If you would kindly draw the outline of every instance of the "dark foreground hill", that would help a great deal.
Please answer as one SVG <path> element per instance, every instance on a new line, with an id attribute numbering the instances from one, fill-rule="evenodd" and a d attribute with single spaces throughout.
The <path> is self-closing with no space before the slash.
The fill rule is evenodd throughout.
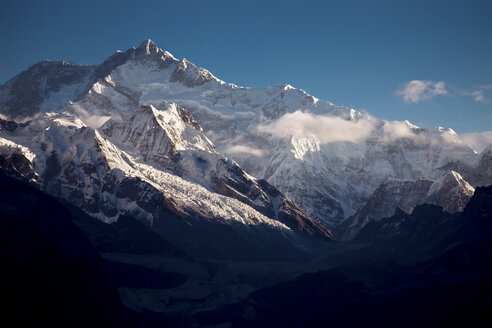
<path id="1" fill-rule="evenodd" d="M 372 222 L 362 230 L 352 245 L 370 242 L 369 246 L 328 259 L 333 263 L 338 263 L 337 268 L 303 275 L 296 279 L 253 292 L 246 300 L 223 308 L 216 312 L 203 314 L 198 318 L 208 324 L 230 323 L 234 327 L 437 327 L 491 327 L 492 316 L 492 187 L 479 187 L 463 213 L 450 215 L 437 206 L 423 205 L 417 207 L 411 215 L 401 212 L 379 222 Z"/>
<path id="2" fill-rule="evenodd" d="M 99 230 L 99 234 L 106 232 L 105 238 L 92 235 L 93 245 L 84 232 L 77 227 L 74 221 L 85 222 L 87 227 L 96 220 L 83 214 L 40 191 L 28 184 L 0 173 L 0 281 L 2 317 L 1 321 L 15 327 L 136 327 L 143 323 L 151 324 L 142 317 L 123 306 L 117 291 L 117 286 L 170 288 L 182 284 L 187 278 L 183 276 L 104 260 L 98 255 L 96 249 L 125 249 L 121 239 L 132 243 L 132 251 L 146 251 L 145 247 L 154 247 L 162 252 L 174 254 L 181 257 L 185 255 L 155 235 L 138 226 L 134 229 L 125 228 L 123 221 L 118 226 L 106 226 L 104 230 Z M 138 239 L 146 237 L 147 245 Z"/>

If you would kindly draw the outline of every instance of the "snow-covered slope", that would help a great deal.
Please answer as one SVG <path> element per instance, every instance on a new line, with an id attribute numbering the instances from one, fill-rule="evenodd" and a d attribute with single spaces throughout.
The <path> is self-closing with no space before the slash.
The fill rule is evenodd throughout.
<path id="1" fill-rule="evenodd" d="M 200 227 L 204 225 L 219 225 L 223 229 L 237 231 L 249 244 L 260 244 L 261 240 L 269 239 L 297 247 L 303 247 L 303 238 L 310 236 L 320 238 L 333 239 L 328 231 L 305 215 L 294 203 L 265 181 L 255 179 L 244 172 L 235 162 L 220 155 L 190 114 L 174 103 L 169 103 L 158 109 L 152 106 L 143 106 L 123 117 L 111 118 L 98 129 L 90 128 L 76 116 L 67 112 L 40 114 L 34 119 L 22 124 L 2 120 L 0 152 L 0 163 L 3 169 L 37 182 L 48 193 L 61 198 L 81 208 L 87 213 L 107 223 L 113 222 L 123 215 L 138 219 L 150 226 L 159 226 L 164 235 L 190 252 L 197 252 L 196 245 L 186 247 L 187 239 L 195 235 L 203 238 L 207 233 Z M 195 228 L 185 233 L 187 226 Z"/>
<path id="2" fill-rule="evenodd" d="M 161 50 L 148 39 L 138 47 L 124 52 L 117 52 L 100 65 L 62 71 L 56 63 L 51 74 L 36 65 L 0 87 L 0 111 L 11 118 L 49 111 L 70 111 L 90 126 L 97 128 L 109 116 L 121 134 L 116 140 L 110 139 L 121 147 L 144 147 L 139 156 L 159 162 L 160 151 L 174 151 L 165 144 L 155 144 L 142 137 L 130 136 L 123 131 L 134 128 L 122 120 L 142 106 L 160 111 L 171 102 L 187 110 L 202 127 L 205 135 L 200 142 L 180 145 L 196 154 L 206 148 L 206 154 L 213 154 L 209 142 L 213 142 L 218 152 L 232 158 L 249 174 L 266 180 L 291 198 L 308 215 L 330 226 L 335 226 L 358 211 L 381 184 L 390 178 L 413 180 L 420 178 L 435 179 L 447 173 L 448 169 L 438 169 L 456 161 L 473 168 L 479 164 L 479 155 L 460 142 L 453 130 L 440 128 L 422 129 L 407 122 L 390 122 L 377 119 L 369 115 L 316 98 L 287 84 L 265 88 L 246 88 L 223 82 L 204 69 L 197 67 L 185 59 L 178 60 L 168 52 Z M 210 183 L 202 176 L 193 176 L 192 171 L 200 166 L 196 163 L 187 169 L 185 162 L 194 163 L 185 158 L 175 163 L 160 163 L 163 167 L 181 170 L 200 183 Z M 72 97 L 59 97 L 51 93 L 38 97 L 39 90 L 65 90 L 61 85 L 75 89 Z M 24 76 L 29 76 L 31 93 L 26 101 L 21 91 Z M 153 124 L 161 125 L 163 119 L 153 118 Z M 103 131 L 110 131 L 106 125 Z"/>

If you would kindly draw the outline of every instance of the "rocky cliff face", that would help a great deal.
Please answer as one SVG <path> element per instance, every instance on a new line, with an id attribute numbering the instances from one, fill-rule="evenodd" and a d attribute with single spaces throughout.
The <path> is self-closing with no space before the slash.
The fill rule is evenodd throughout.
<path id="1" fill-rule="evenodd" d="M 349 218 L 337 228 L 337 238 L 344 240 L 351 240 L 357 235 L 358 231 L 372 221 L 379 221 L 383 218 L 392 216 L 397 210 L 410 214 L 417 205 L 426 204 L 432 204 L 442 207 L 444 211 L 451 213 L 459 212 L 463 210 L 474 193 L 474 188 L 460 176 L 457 172 L 452 171 L 435 180 L 417 179 L 419 180 L 398 180 L 392 179 L 382 184 L 373 194 L 365 205 L 353 216 Z"/>
<path id="2" fill-rule="evenodd" d="M 434 181 L 429 190 L 423 202 L 440 206 L 445 211 L 451 213 L 460 212 L 464 209 L 468 202 L 474 194 L 475 188 L 466 181 L 463 178 L 460 174 L 454 171 L 451 171 L 442 177 Z"/>
<path id="3" fill-rule="evenodd" d="M 453 170 L 460 173 L 466 181 L 468 181 L 471 185 L 475 187 L 482 186 L 487 186 L 492 184 L 492 145 L 490 145 L 485 149 L 476 157 L 475 161 L 470 162 L 463 159 L 452 161 L 443 166 L 437 169 L 440 172 L 446 172 L 450 170 Z"/>
<path id="4" fill-rule="evenodd" d="M 47 61 L 43 61 L 29 68 L 10 80 L 0 87 L 0 112 L 13 118 L 17 118 L 21 119 L 27 116 L 31 116 L 39 112 L 56 110 L 58 106 L 76 98 L 82 93 L 91 76 L 95 72 L 96 66 L 83 66 L 75 65 L 65 62 Z"/>

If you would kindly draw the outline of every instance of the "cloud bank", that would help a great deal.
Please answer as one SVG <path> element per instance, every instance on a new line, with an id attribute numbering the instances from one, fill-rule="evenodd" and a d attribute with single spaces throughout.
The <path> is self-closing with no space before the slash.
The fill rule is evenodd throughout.
<path id="1" fill-rule="evenodd" d="M 402 138 L 409 138 L 416 139 L 417 136 L 411 128 L 419 128 L 406 121 L 384 121 L 383 130 L 383 134 L 382 139 L 385 141 L 390 141 Z"/>
<path id="2" fill-rule="evenodd" d="M 245 154 L 253 156 L 260 157 L 263 155 L 263 151 L 244 145 L 233 145 L 225 148 L 224 151 L 227 154 Z"/>
<path id="3" fill-rule="evenodd" d="M 480 152 L 492 142 L 492 131 L 477 133 L 456 134 L 453 130 L 440 128 L 422 129 L 406 121 L 380 121 L 368 115 L 357 121 L 353 121 L 330 115 L 318 115 L 299 110 L 293 113 L 289 113 L 272 122 L 265 124 L 260 124 L 257 128 L 258 132 L 265 133 L 280 138 L 302 138 L 317 137 L 321 144 L 325 144 L 337 142 L 344 142 L 361 143 L 366 142 L 368 138 L 374 137 L 383 142 L 393 142 L 399 139 L 409 139 L 418 144 L 433 144 L 460 143 L 468 146 Z M 226 149 L 229 153 L 245 153 L 260 157 L 263 151 L 237 144 Z"/>
<path id="4" fill-rule="evenodd" d="M 420 80 L 412 80 L 396 91 L 396 95 L 402 97 L 405 102 L 419 103 L 422 100 L 427 100 L 439 95 L 445 95 L 449 93 L 446 89 L 445 83 L 442 81 L 437 82 Z"/>
<path id="5" fill-rule="evenodd" d="M 77 114 L 80 119 L 89 127 L 96 129 L 103 125 L 107 120 L 111 118 L 110 116 L 101 116 L 93 114 L 89 112 L 80 106 L 76 104 L 71 104 L 69 108 L 76 114 Z"/>
<path id="6" fill-rule="evenodd" d="M 461 141 L 462 142 L 467 145 L 479 152 L 480 152 L 486 148 L 487 146 L 492 144 L 492 131 L 485 131 L 487 132 L 475 133 L 470 133 L 460 134 L 459 137 Z"/>
<path id="7" fill-rule="evenodd" d="M 369 118 L 353 121 L 330 115 L 317 115 L 299 110 L 295 112 L 286 114 L 275 121 L 267 124 L 261 124 L 256 129 L 260 132 L 270 134 L 280 138 L 291 137 L 300 138 L 316 136 L 322 144 L 337 142 L 358 142 L 367 139 L 375 128 L 375 121 Z"/>

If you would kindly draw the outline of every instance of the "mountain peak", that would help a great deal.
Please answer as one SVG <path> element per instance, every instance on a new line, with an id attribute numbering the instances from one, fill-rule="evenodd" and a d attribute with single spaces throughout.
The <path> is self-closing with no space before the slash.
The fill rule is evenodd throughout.
<path id="1" fill-rule="evenodd" d="M 178 61 L 172 54 L 167 51 L 164 51 L 160 48 L 151 40 L 147 39 L 140 44 L 138 48 L 133 48 L 128 51 L 135 55 L 137 59 L 143 59 L 147 60 L 149 59 L 153 59 L 166 62 L 168 64 L 172 62 L 176 62 Z"/>
<path id="2" fill-rule="evenodd" d="M 452 170 L 435 180 L 429 189 L 428 194 L 429 195 L 435 194 L 440 192 L 443 190 L 447 190 L 451 188 L 461 184 L 461 183 L 465 183 L 468 184 L 461 176 L 460 174 L 455 171 L 452 171 Z"/>
<path id="3" fill-rule="evenodd" d="M 157 46 L 152 40 L 148 39 L 144 41 L 143 41 L 137 49 L 138 50 L 142 51 L 146 54 L 156 53 L 160 50 Z"/>

